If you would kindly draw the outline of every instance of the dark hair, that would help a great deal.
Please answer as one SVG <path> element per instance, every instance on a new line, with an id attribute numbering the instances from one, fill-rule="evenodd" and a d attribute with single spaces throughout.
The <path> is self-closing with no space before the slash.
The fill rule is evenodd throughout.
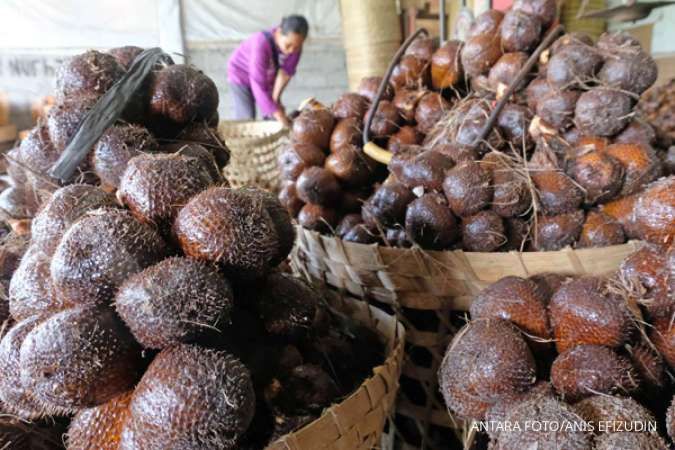
<path id="1" fill-rule="evenodd" d="M 283 18 L 280 26 L 282 34 L 286 35 L 290 33 L 296 33 L 303 36 L 303 37 L 307 37 L 309 29 L 309 25 L 305 17 L 300 15 L 290 15 Z"/>

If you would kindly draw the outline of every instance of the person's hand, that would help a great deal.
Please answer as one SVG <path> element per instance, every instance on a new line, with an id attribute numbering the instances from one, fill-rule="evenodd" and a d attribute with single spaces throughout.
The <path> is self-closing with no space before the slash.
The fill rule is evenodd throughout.
<path id="1" fill-rule="evenodd" d="M 283 109 L 278 109 L 273 115 L 276 120 L 284 125 L 285 127 L 290 128 L 292 123 L 292 122 L 288 117 Z"/>

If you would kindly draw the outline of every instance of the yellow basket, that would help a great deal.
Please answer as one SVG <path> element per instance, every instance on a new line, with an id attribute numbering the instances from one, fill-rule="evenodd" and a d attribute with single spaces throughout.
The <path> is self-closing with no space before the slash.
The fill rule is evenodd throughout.
<path id="1" fill-rule="evenodd" d="M 251 186 L 274 191 L 278 189 L 280 179 L 277 158 L 281 145 L 286 141 L 289 130 L 276 121 L 221 121 L 218 130 L 231 152 L 231 159 L 224 171 L 225 176 L 233 187 Z"/>

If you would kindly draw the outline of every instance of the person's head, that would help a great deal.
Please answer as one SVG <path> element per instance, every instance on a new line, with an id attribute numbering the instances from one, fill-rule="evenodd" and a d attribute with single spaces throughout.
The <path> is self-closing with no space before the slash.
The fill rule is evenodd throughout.
<path id="1" fill-rule="evenodd" d="M 278 29 L 277 28 L 276 39 L 277 44 L 283 54 L 291 54 L 302 48 L 302 46 L 308 34 L 309 28 L 308 22 L 303 16 L 297 15 L 289 15 L 291 16 L 284 17 Z"/>

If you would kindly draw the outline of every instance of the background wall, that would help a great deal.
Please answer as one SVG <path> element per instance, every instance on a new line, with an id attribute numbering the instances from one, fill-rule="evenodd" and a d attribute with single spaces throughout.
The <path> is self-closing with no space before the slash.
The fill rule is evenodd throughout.
<path id="1" fill-rule="evenodd" d="M 278 24 L 283 16 L 293 12 L 307 16 L 311 27 L 298 72 L 287 89 L 283 99 L 289 111 L 310 95 L 329 103 L 347 88 L 345 58 L 342 42 L 339 0 L 98 0 L 94 3 L 88 0 L 1 0 L 0 5 L 0 90 L 8 94 L 11 105 L 11 120 L 23 129 L 31 125 L 30 104 L 38 98 L 52 93 L 57 68 L 65 58 L 91 48 L 101 50 L 122 45 L 159 46 L 179 60 L 184 58 L 212 77 L 219 89 L 221 118 L 230 117 L 226 77 L 227 60 L 240 41 L 252 33 Z"/>

